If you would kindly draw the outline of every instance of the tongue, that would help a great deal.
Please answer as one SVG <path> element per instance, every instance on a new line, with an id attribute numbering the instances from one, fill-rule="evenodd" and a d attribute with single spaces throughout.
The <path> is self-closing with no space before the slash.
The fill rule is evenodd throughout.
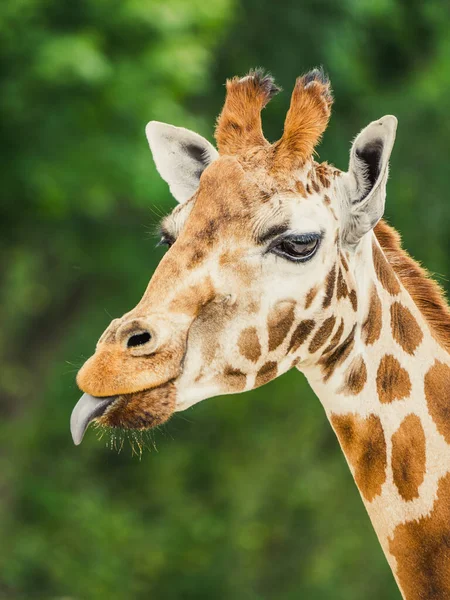
<path id="1" fill-rule="evenodd" d="M 114 401 L 115 397 L 101 398 L 97 398 L 85 393 L 80 399 L 74 408 L 71 415 L 70 422 L 70 428 L 74 444 L 79 445 L 90 422 L 97 417 L 101 416 L 109 405 Z"/>

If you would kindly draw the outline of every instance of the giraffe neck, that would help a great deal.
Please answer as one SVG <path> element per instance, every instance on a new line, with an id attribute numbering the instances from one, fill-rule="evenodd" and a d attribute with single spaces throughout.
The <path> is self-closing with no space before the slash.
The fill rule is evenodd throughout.
<path id="1" fill-rule="evenodd" d="M 410 295 L 387 262 L 373 234 L 369 234 L 351 259 L 358 301 L 355 334 L 352 349 L 332 375 L 326 378 L 322 367 L 315 365 L 303 369 L 307 379 L 321 401 L 342 448 L 383 549 L 405 600 L 415 600 L 421 598 L 450 598 L 450 355 L 437 341 L 436 337 Z M 348 323 L 343 336 L 354 327 L 355 323 Z"/>

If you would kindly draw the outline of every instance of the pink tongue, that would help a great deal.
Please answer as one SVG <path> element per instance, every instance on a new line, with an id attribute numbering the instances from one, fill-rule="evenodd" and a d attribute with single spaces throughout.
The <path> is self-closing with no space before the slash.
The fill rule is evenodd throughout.
<path id="1" fill-rule="evenodd" d="M 115 397 L 101 398 L 97 398 L 85 393 L 76 404 L 72 412 L 70 420 L 70 428 L 74 444 L 79 445 L 90 422 L 104 413 L 106 409 L 115 399 Z"/>

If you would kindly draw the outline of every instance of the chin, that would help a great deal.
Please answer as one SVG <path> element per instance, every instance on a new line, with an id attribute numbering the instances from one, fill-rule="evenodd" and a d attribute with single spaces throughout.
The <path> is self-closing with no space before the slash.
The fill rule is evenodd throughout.
<path id="1" fill-rule="evenodd" d="M 102 397 L 98 398 L 85 393 L 73 410 L 71 418 L 71 432 L 75 444 L 80 444 L 86 430 L 90 423 L 94 421 L 103 427 L 142 431 L 150 429 L 166 422 L 175 411 L 176 399 L 176 389 L 174 381 L 170 381 L 163 385 L 155 388 L 106 398 Z"/>

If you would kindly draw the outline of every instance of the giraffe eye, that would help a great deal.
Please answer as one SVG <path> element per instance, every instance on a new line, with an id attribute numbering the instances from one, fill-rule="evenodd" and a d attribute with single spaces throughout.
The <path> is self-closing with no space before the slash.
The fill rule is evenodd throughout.
<path id="1" fill-rule="evenodd" d="M 276 242 L 270 250 L 274 253 L 287 259 L 296 262 L 304 262 L 312 258 L 312 257 L 316 252 L 320 243 L 320 237 L 316 234 L 307 234 L 309 235 L 284 238 Z"/>

